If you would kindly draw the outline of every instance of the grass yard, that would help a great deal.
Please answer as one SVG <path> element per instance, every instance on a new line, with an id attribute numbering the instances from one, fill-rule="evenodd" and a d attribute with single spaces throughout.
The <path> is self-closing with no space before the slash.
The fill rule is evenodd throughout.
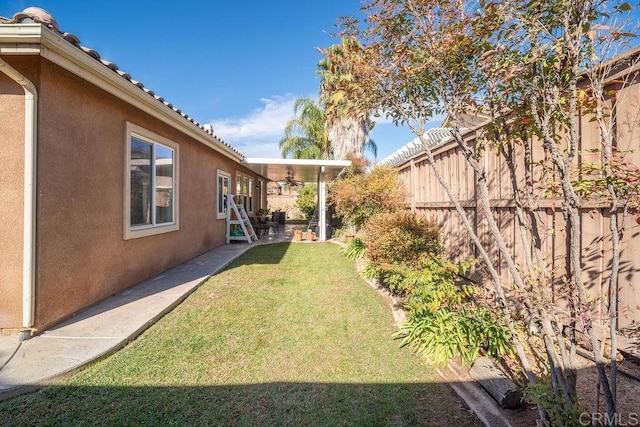
<path id="1" fill-rule="evenodd" d="M 0 415 L 3 425 L 178 425 L 182 426 L 241 425 L 344 426 L 482 425 L 460 402 L 446 384 L 440 384 L 420 360 L 390 338 L 395 329 L 390 311 L 375 292 L 357 274 L 351 261 L 347 260 L 333 244 L 280 244 L 253 247 L 222 272 L 209 280 L 179 306 L 124 349 L 76 374 L 60 384 L 0 403 Z"/>

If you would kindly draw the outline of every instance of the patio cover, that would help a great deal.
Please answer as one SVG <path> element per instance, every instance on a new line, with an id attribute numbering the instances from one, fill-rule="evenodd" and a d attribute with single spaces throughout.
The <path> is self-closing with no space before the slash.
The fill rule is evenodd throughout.
<path id="1" fill-rule="evenodd" d="M 282 181 L 287 179 L 288 177 L 294 180 L 304 182 L 318 182 L 318 235 L 317 237 L 319 241 L 326 241 L 327 217 L 326 219 L 327 193 L 327 189 L 326 184 L 334 180 L 344 168 L 351 165 L 351 161 L 347 160 L 319 160 L 311 159 L 245 158 L 244 162 L 249 169 L 271 181 Z"/>

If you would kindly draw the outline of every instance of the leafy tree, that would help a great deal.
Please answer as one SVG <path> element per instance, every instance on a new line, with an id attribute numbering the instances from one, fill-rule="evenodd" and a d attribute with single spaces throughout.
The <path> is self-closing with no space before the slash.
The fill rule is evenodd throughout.
<path id="1" fill-rule="evenodd" d="M 615 420 L 615 353 L 612 357 L 611 378 L 607 377 L 592 312 L 593 304 L 587 298 L 580 252 L 580 216 L 581 198 L 575 181 L 580 138 L 578 130 L 580 113 L 587 111 L 590 90 L 594 89 L 595 104 L 606 105 L 606 97 L 596 79 L 584 79 L 584 69 L 594 69 L 593 58 L 611 58 L 602 50 L 594 49 L 594 41 L 610 47 L 619 46 L 630 33 L 621 28 L 617 18 L 632 9 L 627 3 L 583 0 L 522 1 L 506 2 L 443 0 L 370 0 L 365 8 L 368 18 L 363 29 L 357 21 L 346 19 L 341 37 L 358 40 L 358 59 L 350 61 L 359 85 L 342 85 L 343 97 L 358 105 L 356 109 L 385 111 L 394 122 L 407 123 L 422 140 L 426 123 L 435 114 L 447 114 L 453 138 L 477 177 L 479 211 L 499 250 L 501 260 L 506 264 L 511 280 L 503 280 L 494 267 L 494 262 L 470 223 L 460 202 L 437 165 L 427 140 L 422 141 L 434 174 L 460 214 L 460 218 L 482 258 L 523 369 L 532 386 L 536 381 L 531 364 L 517 333 L 519 318 L 509 309 L 511 300 L 518 301 L 526 312 L 524 317 L 537 326 L 547 357 L 545 369 L 562 410 L 548 410 L 539 405 L 541 419 L 546 422 L 563 422 L 549 417 L 553 413 L 571 414 L 577 411 L 575 349 L 578 334 L 586 335 L 592 348 L 610 420 Z M 532 180 L 534 146 L 545 151 L 544 169 L 551 171 L 545 178 L 557 178 L 557 190 L 565 220 L 567 257 L 564 293 L 571 311 L 561 334 L 548 290 L 554 273 L 541 250 L 540 237 L 548 231 L 536 218 L 537 205 Z M 493 153 L 504 157 L 511 173 L 525 265 L 517 265 L 496 221 L 491 207 L 485 158 Z M 616 157 L 612 145 L 610 114 L 595 109 L 595 118 L 607 123 L 600 125 L 603 143 L 602 179 L 606 182 L 615 218 L 620 193 L 614 184 L 615 169 L 609 162 Z M 490 115 L 492 121 L 471 141 L 465 138 L 463 116 L 480 113 Z M 619 233 L 614 221 L 611 225 L 613 234 Z M 609 293 L 615 293 L 617 288 L 612 281 Z M 614 339 L 615 329 L 612 325 L 610 338 Z M 525 180 L 520 179 L 519 171 L 524 171 Z"/>
<path id="2" fill-rule="evenodd" d="M 283 136 L 279 144 L 283 158 L 308 159 L 328 159 L 332 158 L 331 149 L 325 128 L 325 111 L 324 104 L 320 102 L 317 103 L 311 99 L 304 97 L 296 100 L 294 104 L 294 117 L 287 122 Z"/>

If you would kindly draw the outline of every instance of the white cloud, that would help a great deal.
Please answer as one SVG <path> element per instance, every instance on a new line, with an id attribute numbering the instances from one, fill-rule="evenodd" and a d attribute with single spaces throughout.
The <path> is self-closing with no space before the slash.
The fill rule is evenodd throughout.
<path id="1" fill-rule="evenodd" d="M 247 157 L 280 158 L 279 141 L 283 135 L 286 124 L 293 116 L 293 105 L 298 95 L 288 94 L 281 96 L 275 96 L 260 99 L 261 106 L 240 117 L 230 117 L 211 120 L 210 123 L 213 127 L 214 134 L 231 145 Z M 378 147 L 378 158 L 383 158 L 403 145 L 411 141 L 415 137 L 406 126 L 395 126 L 389 119 L 375 118 L 376 122 L 372 135 Z M 444 116 L 437 116 L 430 119 L 426 127 L 427 129 L 441 124 Z"/>
<path id="2" fill-rule="evenodd" d="M 279 139 L 275 142 L 244 142 L 232 144 L 235 148 L 248 158 L 281 158 L 281 153 L 279 147 Z"/>
<path id="3" fill-rule="evenodd" d="M 283 134 L 287 121 L 293 117 L 293 104 L 298 97 L 291 94 L 283 96 L 277 96 L 259 99 L 263 106 L 252 111 L 241 117 L 216 119 L 210 122 L 213 127 L 214 134 L 233 146 L 248 157 L 280 157 L 279 142 Z"/>

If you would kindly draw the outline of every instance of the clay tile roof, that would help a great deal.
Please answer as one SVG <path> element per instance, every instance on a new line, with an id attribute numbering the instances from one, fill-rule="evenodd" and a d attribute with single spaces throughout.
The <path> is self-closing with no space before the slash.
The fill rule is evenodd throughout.
<path id="1" fill-rule="evenodd" d="M 109 68 L 113 71 L 117 71 L 118 69 L 117 65 L 109 61 L 103 60 L 105 59 L 101 59 L 102 64 Z"/>
<path id="2" fill-rule="evenodd" d="M 29 7 L 20 12 L 15 14 L 12 19 L 2 18 L 3 23 L 9 24 L 16 23 L 27 23 L 34 22 L 43 24 L 53 31 L 59 33 L 57 21 L 45 10 L 37 7 Z"/>
<path id="3" fill-rule="evenodd" d="M 132 79 L 130 79 L 131 83 L 140 88 L 144 90 L 144 84 L 136 80 Z"/>
<path id="4" fill-rule="evenodd" d="M 66 41 L 79 48 L 80 46 L 80 40 L 74 35 L 66 32 L 62 34 L 62 36 Z"/>
<path id="5" fill-rule="evenodd" d="M 147 94 L 174 111 L 185 119 L 196 125 L 211 137 L 211 138 L 230 149 L 235 153 L 243 157 L 245 156 L 232 146 L 210 132 L 202 125 L 169 103 L 139 82 L 131 78 L 131 75 L 119 69 L 117 65 L 101 58 L 98 52 L 92 49 L 82 46 L 79 38 L 71 33 L 61 32 L 56 21 L 48 12 L 43 9 L 35 7 L 29 7 L 23 11 L 15 14 L 12 19 L 6 18 L 0 16 L 0 24 L 5 24 L 28 23 L 33 22 L 42 24 L 52 31 L 60 36 L 71 45 L 77 48 L 126 80 L 143 91 Z"/>
<path id="6" fill-rule="evenodd" d="M 80 49 L 95 59 L 100 60 L 100 55 L 94 50 L 89 48 L 83 47 L 85 46 L 80 46 Z"/>
<path id="7" fill-rule="evenodd" d="M 120 70 L 116 70 L 117 73 L 121 76 L 127 80 L 131 81 L 131 76 L 127 73 Z"/>

